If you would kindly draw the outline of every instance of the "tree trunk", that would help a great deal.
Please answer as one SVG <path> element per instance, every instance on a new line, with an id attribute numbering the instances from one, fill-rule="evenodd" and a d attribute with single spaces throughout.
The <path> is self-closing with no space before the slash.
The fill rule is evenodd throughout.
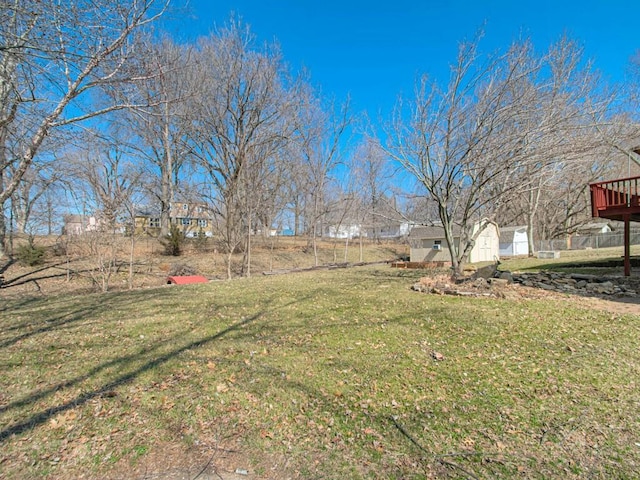
<path id="1" fill-rule="evenodd" d="M 538 208 L 542 189 L 541 189 L 540 184 L 537 189 L 533 189 L 529 191 L 529 206 L 527 214 L 527 229 L 528 251 L 528 256 L 533 257 L 535 253 L 534 239 L 533 232 L 534 219 Z"/>
<path id="2" fill-rule="evenodd" d="M 348 252 L 349 240 L 349 236 L 348 234 L 345 243 L 344 260 L 345 264 L 348 260 Z"/>
<path id="3" fill-rule="evenodd" d="M 231 280 L 232 276 L 231 266 L 233 251 L 232 249 L 229 249 L 229 251 L 227 255 L 227 279 L 230 280 Z"/>
<path id="4" fill-rule="evenodd" d="M 4 215 L 2 205 L 0 205 L 0 259 L 4 256 L 6 252 L 6 224 Z"/>
<path id="5" fill-rule="evenodd" d="M 4 209 L 6 201 L 0 201 L 0 259 L 4 256 L 6 249 L 6 227 L 4 213 Z M 5 145 L 6 137 L 6 129 L 2 128 L 0 131 L 0 165 L 6 165 L 6 149 Z M 0 167 L 0 191 L 4 191 L 4 169 Z"/>
<path id="6" fill-rule="evenodd" d="M 249 278 L 251 275 L 251 251 L 252 217 L 252 213 L 250 208 L 248 216 L 247 246 L 246 249 L 246 276 Z"/>
<path id="7" fill-rule="evenodd" d="M 315 222 L 313 223 L 311 235 L 312 233 L 312 242 L 314 257 L 314 266 L 318 267 L 319 263 L 318 256 L 316 233 L 317 228 L 317 224 Z"/>
<path id="8" fill-rule="evenodd" d="M 170 224 L 170 211 L 173 200 L 173 186 L 172 182 L 173 162 L 170 140 L 169 121 L 169 109 L 168 102 L 164 103 L 163 132 L 162 142 L 164 154 L 164 161 L 161 167 L 162 186 L 161 187 L 162 192 L 161 207 L 160 230 L 160 236 L 164 237 L 169 234 Z"/>
<path id="9" fill-rule="evenodd" d="M 131 231 L 130 253 L 129 264 L 128 287 L 130 290 L 133 289 L 133 278 L 134 274 L 133 267 L 134 263 L 135 243 L 135 231 Z"/>

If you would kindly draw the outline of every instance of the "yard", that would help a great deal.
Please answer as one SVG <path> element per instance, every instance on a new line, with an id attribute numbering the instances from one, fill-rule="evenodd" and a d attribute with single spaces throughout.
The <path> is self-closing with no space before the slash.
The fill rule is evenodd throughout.
<path id="1" fill-rule="evenodd" d="M 425 272 L 393 269 L 382 266 L 311 272 L 184 286 L 148 288 L 116 293 L 5 298 L 0 307 L 0 470 L 3 478 L 147 478 L 217 478 L 238 471 L 245 478 L 634 478 L 640 468 L 640 389 L 637 382 L 640 366 L 640 316 L 636 304 L 622 311 L 605 302 L 557 295 L 495 299 L 449 297 L 416 293 L 408 288 Z"/>

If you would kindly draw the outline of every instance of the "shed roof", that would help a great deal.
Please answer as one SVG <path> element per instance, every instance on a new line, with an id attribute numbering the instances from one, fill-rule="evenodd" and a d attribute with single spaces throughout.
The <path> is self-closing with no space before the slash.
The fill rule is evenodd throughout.
<path id="1" fill-rule="evenodd" d="M 508 226 L 500 228 L 500 234 L 499 238 L 501 243 L 505 243 L 512 242 L 514 239 L 516 232 L 523 233 L 527 233 L 527 226 Z"/>
<path id="2" fill-rule="evenodd" d="M 585 224 L 584 224 L 576 228 L 577 232 L 578 231 L 601 230 L 606 227 L 612 228 L 611 227 L 611 225 L 607 222 L 593 222 Z"/>
<path id="3" fill-rule="evenodd" d="M 431 226 L 417 226 L 411 229 L 411 231 L 409 235 L 409 239 L 445 239 L 444 227 L 436 225 Z M 453 233 L 454 237 L 460 237 L 460 227 L 457 225 L 453 225 Z"/>
<path id="4" fill-rule="evenodd" d="M 206 277 L 197 275 L 192 275 L 190 276 L 171 276 L 167 277 L 167 284 L 174 284 L 179 285 L 197 283 L 205 283 L 209 281 Z"/>

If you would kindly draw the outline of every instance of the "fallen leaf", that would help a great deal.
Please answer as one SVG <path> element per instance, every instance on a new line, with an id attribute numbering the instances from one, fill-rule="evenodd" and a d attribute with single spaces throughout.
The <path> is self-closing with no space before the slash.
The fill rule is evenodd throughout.
<path id="1" fill-rule="evenodd" d="M 439 352 L 435 351 L 434 350 L 431 354 L 432 358 L 437 361 L 441 361 L 445 360 L 445 356 Z"/>
<path id="2" fill-rule="evenodd" d="M 223 383 L 216 385 L 216 392 L 219 393 L 223 393 L 228 391 L 229 389 L 228 385 L 224 383 Z"/>

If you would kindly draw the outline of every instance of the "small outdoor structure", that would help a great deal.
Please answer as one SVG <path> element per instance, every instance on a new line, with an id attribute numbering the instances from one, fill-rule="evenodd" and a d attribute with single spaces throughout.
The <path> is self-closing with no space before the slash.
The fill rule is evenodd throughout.
<path id="1" fill-rule="evenodd" d="M 640 177 L 631 177 L 590 184 L 592 211 L 592 216 L 602 218 L 624 222 L 624 275 L 629 277 L 631 273 L 630 250 L 630 221 L 640 222 Z M 640 154 L 640 146 L 633 151 Z"/>
<path id="2" fill-rule="evenodd" d="M 197 283 L 207 283 L 208 279 L 203 276 L 194 275 L 190 276 L 171 276 L 167 277 L 167 284 L 174 284 L 179 285 Z"/>
<path id="3" fill-rule="evenodd" d="M 576 230 L 576 235 L 590 235 L 590 236 L 608 233 L 612 231 L 611 225 L 607 222 L 592 222 L 579 226 Z"/>
<path id="4" fill-rule="evenodd" d="M 558 251 L 542 251 L 542 250 L 537 252 L 537 258 L 540 259 L 556 259 L 560 258 L 560 252 Z"/>
<path id="5" fill-rule="evenodd" d="M 423 226 L 414 227 L 409 235 L 410 251 L 410 262 L 446 262 L 450 264 L 451 260 L 450 252 L 447 244 L 442 226 Z M 476 239 L 475 245 L 471 251 L 469 258 L 469 263 L 498 260 L 500 254 L 499 249 L 499 231 L 497 225 L 489 221 Z M 460 238 L 460 228 L 454 225 L 454 241 L 459 244 Z M 476 223 L 473 228 L 474 234 L 480 227 L 480 223 Z"/>
<path id="6" fill-rule="evenodd" d="M 499 245 L 499 251 L 500 257 L 506 257 L 522 255 L 528 255 L 528 249 L 527 226 L 509 226 L 500 228 Z"/>

